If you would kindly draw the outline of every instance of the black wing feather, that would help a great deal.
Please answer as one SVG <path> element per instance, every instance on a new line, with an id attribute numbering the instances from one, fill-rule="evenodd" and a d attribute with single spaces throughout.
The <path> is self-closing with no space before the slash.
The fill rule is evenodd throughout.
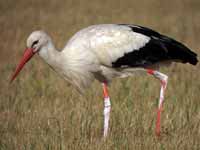
<path id="1" fill-rule="evenodd" d="M 197 59 L 197 55 L 184 45 L 181 43 L 169 37 L 163 35 L 151 29 L 145 27 L 133 25 L 124 24 L 120 24 L 120 25 L 124 25 L 130 27 L 133 32 L 139 33 L 144 35 L 150 37 L 150 41 L 143 47 L 142 47 L 138 50 L 134 50 L 131 52 L 127 53 L 122 57 L 118 59 L 114 62 L 112 63 L 113 67 L 117 67 L 115 68 L 122 67 L 147 67 L 154 64 L 164 61 L 172 60 L 178 60 L 184 63 L 188 62 L 194 65 L 196 65 L 198 61 Z"/>

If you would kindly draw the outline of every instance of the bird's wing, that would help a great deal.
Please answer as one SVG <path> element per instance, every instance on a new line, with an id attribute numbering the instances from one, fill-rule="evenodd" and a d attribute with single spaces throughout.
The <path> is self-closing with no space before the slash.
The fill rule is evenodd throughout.
<path id="1" fill-rule="evenodd" d="M 90 47 L 96 54 L 100 62 L 104 65 L 112 67 L 114 62 L 115 62 L 119 59 L 124 57 L 125 55 L 130 53 L 134 51 L 138 51 L 141 47 L 143 47 L 150 41 L 149 37 L 140 33 L 134 32 L 132 30 L 129 26 L 121 25 L 110 24 L 108 25 L 102 25 L 94 26 L 92 30 L 90 27 L 90 31 L 91 37 L 89 38 L 90 40 Z"/>
<path id="2" fill-rule="evenodd" d="M 158 62 L 164 60 L 162 59 L 167 59 L 168 56 L 166 55 L 168 50 L 161 40 L 163 40 L 163 36 L 157 32 L 147 28 L 139 26 L 134 25 L 122 24 L 111 24 L 109 25 L 104 25 L 94 26 L 92 31 L 90 27 L 90 34 L 93 34 L 90 38 L 90 44 L 92 48 L 95 52 L 99 59 L 102 64 L 115 68 L 139 67 L 144 67 Z"/>
<path id="3" fill-rule="evenodd" d="M 170 40 L 165 36 L 164 36 L 157 32 L 151 29 L 144 27 L 136 25 L 123 24 L 119 24 L 119 26 L 124 26 L 129 27 L 129 28 L 132 34 L 133 33 L 137 34 L 143 38 L 141 39 L 147 39 L 148 37 L 148 41 L 143 45 L 138 46 L 137 49 L 133 49 L 128 51 L 130 52 L 124 54 L 123 56 L 118 58 L 116 61 L 112 62 L 112 67 L 118 68 L 119 67 L 145 67 L 150 66 L 161 61 L 168 60 L 169 56 L 167 55 L 168 51 L 168 50 L 164 42 L 166 40 Z M 132 36 L 133 40 L 133 43 L 136 43 L 135 38 L 136 37 Z"/>
<path id="4" fill-rule="evenodd" d="M 100 25 L 94 25 L 87 28 L 81 30 L 72 37 L 66 46 L 72 50 L 66 52 L 68 56 L 70 52 L 75 54 L 73 56 L 79 58 L 76 60 L 87 60 L 87 62 L 93 63 L 97 62 L 109 67 L 117 68 L 138 67 L 146 67 L 165 61 L 174 61 L 172 60 L 180 61 L 185 63 L 188 62 L 192 64 L 196 64 L 197 62 L 196 54 L 190 50 L 184 45 L 178 42 L 173 39 L 163 35 L 151 29 L 144 27 L 135 25 L 121 24 L 104 24 Z"/>
<path id="5" fill-rule="evenodd" d="M 174 60 L 184 62 L 188 62 L 194 64 L 197 62 L 196 55 L 184 45 L 178 42 L 173 39 L 163 35 L 151 29 L 145 27 L 133 25 L 123 24 L 113 25 L 102 25 L 95 28 L 97 33 L 93 38 L 91 44 L 94 48 L 94 50 L 102 63 L 109 66 L 116 68 L 139 67 L 147 67 L 157 63 L 170 60 Z"/>

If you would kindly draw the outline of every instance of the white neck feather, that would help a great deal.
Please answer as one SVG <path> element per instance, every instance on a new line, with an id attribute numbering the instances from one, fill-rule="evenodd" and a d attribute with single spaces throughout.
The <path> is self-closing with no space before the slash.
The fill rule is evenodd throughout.
<path id="1" fill-rule="evenodd" d="M 39 52 L 38 52 L 40 57 L 47 63 L 58 73 L 62 76 L 69 82 L 72 84 L 82 93 L 84 89 L 90 85 L 94 78 L 93 79 L 93 75 L 87 70 L 91 70 L 89 69 L 90 68 L 86 69 L 86 66 L 84 66 L 78 62 L 77 63 L 77 59 L 75 62 L 73 58 L 70 54 L 68 55 L 67 55 L 61 52 L 57 51 L 55 47 L 51 41 L 49 41 L 46 45 L 41 48 Z M 66 46 L 64 50 L 68 49 L 67 48 Z"/>
<path id="2" fill-rule="evenodd" d="M 46 45 L 41 48 L 39 52 L 38 52 L 40 57 L 44 59 L 44 61 L 48 63 L 49 65 L 53 67 L 53 68 L 58 67 L 58 66 L 60 59 L 61 55 L 59 51 L 57 50 L 56 49 L 52 42 L 50 40 Z"/>

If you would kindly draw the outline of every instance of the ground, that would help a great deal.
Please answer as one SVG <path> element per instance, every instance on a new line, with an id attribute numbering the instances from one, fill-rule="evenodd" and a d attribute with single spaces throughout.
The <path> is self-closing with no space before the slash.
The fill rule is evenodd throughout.
<path id="1" fill-rule="evenodd" d="M 182 42 L 199 54 L 200 52 L 200 38 L 199 34 L 200 28 L 200 0 L 171 0 L 167 1 L 159 0 L 142 0 L 138 1 L 134 0 L 94 0 L 90 1 L 84 0 L 70 0 L 66 1 L 62 0 L 58 1 L 50 0 L 31 0 L 27 1 L 23 0 L 14 1 L 10 0 L 0 0 L 0 73 L 0 149 L 12 150 L 15 149 L 39 150 L 50 149 L 54 150 L 57 149 L 92 149 L 106 150 L 117 149 L 158 149 L 162 150 L 177 149 L 200 149 L 200 105 L 199 101 L 200 93 L 200 65 L 195 66 L 179 64 L 175 64 L 168 68 L 162 68 L 161 72 L 166 73 L 169 77 L 169 84 L 167 88 L 162 117 L 162 132 L 160 138 L 155 137 L 155 123 L 157 103 L 159 95 L 160 82 L 148 75 L 136 76 L 130 78 L 114 80 L 109 89 L 112 103 L 112 107 L 109 136 L 106 140 L 102 140 L 103 122 L 103 99 L 101 86 L 97 81 L 93 84 L 91 89 L 86 90 L 85 95 L 81 95 L 71 86 L 46 65 L 38 56 L 35 56 L 26 66 L 17 79 L 11 84 L 9 84 L 9 79 L 25 48 L 26 44 L 26 39 L 33 30 L 42 29 L 48 32 L 52 37 L 58 49 L 62 49 L 69 38 L 78 30 L 93 24 L 112 23 L 124 23 L 137 24 L 149 27 L 178 40 Z"/>

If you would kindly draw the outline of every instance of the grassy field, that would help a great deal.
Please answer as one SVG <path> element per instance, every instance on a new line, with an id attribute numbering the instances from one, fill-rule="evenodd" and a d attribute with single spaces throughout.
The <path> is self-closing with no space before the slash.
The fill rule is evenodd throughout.
<path id="1" fill-rule="evenodd" d="M 0 0 L 0 70 L 1 74 L 0 79 L 0 150 L 62 150 L 66 149 L 101 150 L 151 149 L 168 150 L 182 149 L 189 150 L 196 150 L 200 148 L 200 64 L 194 67 L 190 65 L 175 64 L 169 68 L 163 68 L 161 71 L 169 75 L 169 85 L 167 89 L 164 110 L 162 114 L 162 133 L 159 139 L 155 136 L 154 131 L 155 127 L 156 109 L 160 86 L 157 80 L 147 75 L 118 80 L 114 80 L 110 87 L 110 95 L 112 99 L 112 107 L 109 136 L 105 141 L 102 139 L 103 123 L 103 103 L 101 86 L 97 81 L 93 84 L 91 89 L 87 90 L 85 96 L 78 95 L 77 91 L 62 79 L 54 72 L 37 56 L 31 61 L 26 66 L 14 83 L 10 85 L 8 84 L 9 78 L 20 58 L 25 47 L 27 37 L 33 30 L 42 29 L 48 32 L 52 37 L 57 47 L 61 50 L 69 38 L 78 30 L 92 24 L 109 23 L 126 23 L 139 24 L 145 26 L 150 27 L 170 36 L 184 43 L 196 52 L 200 53 L 200 0 L 171 0 L 167 1 L 159 0 L 120 0 L 93 0 L 89 1 L 83 0 L 62 0 L 58 1 L 52 0 L 19 0 L 15 1 L 11 0 Z"/>

